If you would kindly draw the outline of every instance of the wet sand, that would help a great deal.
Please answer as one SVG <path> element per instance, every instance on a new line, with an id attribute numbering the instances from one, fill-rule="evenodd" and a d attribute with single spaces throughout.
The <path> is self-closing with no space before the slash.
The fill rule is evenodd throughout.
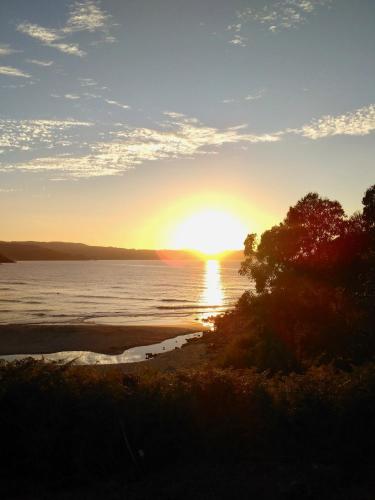
<path id="1" fill-rule="evenodd" d="M 198 339 L 190 341 L 182 347 L 171 351 L 159 354 L 150 360 L 131 363 L 122 363 L 110 365 L 95 365 L 95 369 L 99 370 L 103 373 L 107 373 L 112 371 L 119 372 L 126 374 L 132 374 L 139 375 L 145 372 L 174 372 L 179 370 L 192 369 L 199 369 L 204 367 L 210 359 L 207 356 L 207 346 Z M 80 368 L 84 367 L 86 368 L 94 365 L 81 365 Z"/>
<path id="2" fill-rule="evenodd" d="M 205 330 L 203 326 L 193 323 L 158 326 L 153 325 L 149 326 L 133 326 L 129 325 L 123 326 L 111 325 L 77 324 L 70 325 L 22 324 L 0 325 L 0 355 L 23 354 L 44 354 L 63 351 L 91 351 L 106 354 L 120 354 L 125 350 L 133 347 L 157 343 L 176 336 Z"/>
<path id="3" fill-rule="evenodd" d="M 179 370 L 194 369 L 202 369 L 210 365 L 210 363 L 215 355 L 215 348 L 216 334 L 209 330 L 204 330 L 205 334 L 200 338 L 190 340 L 180 348 L 168 352 L 162 353 L 149 360 L 131 363 L 124 363 L 100 365 L 82 365 L 78 368 L 88 369 L 93 368 L 103 373 L 113 372 L 140 375 L 146 372 L 174 372 Z"/>

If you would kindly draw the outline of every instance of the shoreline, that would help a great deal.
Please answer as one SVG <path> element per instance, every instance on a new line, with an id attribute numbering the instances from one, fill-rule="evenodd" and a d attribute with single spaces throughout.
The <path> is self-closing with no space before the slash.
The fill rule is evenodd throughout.
<path id="1" fill-rule="evenodd" d="M 57 352 L 76 351 L 89 351 L 111 355 L 118 355 L 131 348 L 158 343 L 177 336 L 195 332 L 208 331 L 207 327 L 190 322 L 173 325 L 110 325 L 88 324 L 8 324 L 0 325 L 0 356 L 22 354 L 49 354 Z"/>

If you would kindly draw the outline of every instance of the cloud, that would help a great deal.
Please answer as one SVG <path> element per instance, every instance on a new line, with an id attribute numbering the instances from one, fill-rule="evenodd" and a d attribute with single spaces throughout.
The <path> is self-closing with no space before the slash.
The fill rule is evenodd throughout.
<path id="1" fill-rule="evenodd" d="M 0 188 L 0 193 L 12 193 L 16 192 L 21 191 L 20 189 L 12 188 Z"/>
<path id="2" fill-rule="evenodd" d="M 241 31 L 242 25 L 241 23 L 236 23 L 238 24 L 234 24 L 227 26 L 226 30 L 229 31 L 233 31 L 239 33 Z"/>
<path id="3" fill-rule="evenodd" d="M 70 14 L 66 26 L 61 30 L 65 33 L 72 33 L 82 31 L 90 31 L 88 32 L 102 31 L 107 32 L 109 28 L 109 24 L 112 16 L 111 16 L 100 8 L 98 3 L 93 1 L 88 0 L 85 2 L 75 2 L 70 9 Z"/>
<path id="4" fill-rule="evenodd" d="M 145 162 L 172 159 L 192 159 L 200 155 L 215 154 L 223 145 L 238 145 L 243 148 L 250 144 L 273 143 L 281 140 L 285 135 L 294 134 L 313 140 L 340 135 L 365 136 L 375 131 L 375 105 L 371 104 L 356 111 L 335 116 L 327 115 L 297 129 L 287 129 L 268 134 L 251 134 L 246 132 L 247 124 L 242 124 L 221 129 L 205 125 L 196 118 L 170 111 L 164 112 L 164 118 L 157 128 L 130 128 L 122 124 L 117 124 L 113 130 L 99 133 L 99 140 L 90 144 L 82 143 L 82 137 L 79 129 L 75 131 L 73 127 L 89 127 L 94 123 L 71 120 L 60 121 L 56 120 L 0 120 L 0 152 L 15 151 L 32 151 L 33 159 L 13 163 L 0 162 L 0 171 L 12 171 L 47 172 L 51 179 L 73 179 L 112 175 L 118 175 Z M 82 144 L 88 148 L 86 154 L 77 154 L 72 148 Z M 65 146 L 67 152 L 61 155 L 54 147 Z M 48 156 L 41 155 L 40 148 L 52 151 Z"/>
<path id="5" fill-rule="evenodd" d="M 61 39 L 61 35 L 59 35 L 58 30 L 45 28 L 41 26 L 26 22 L 22 22 L 17 27 L 17 31 L 18 31 L 40 41 L 45 44 L 49 44 Z"/>
<path id="6" fill-rule="evenodd" d="M 125 104 L 122 104 L 114 100 L 109 99 L 105 99 L 105 102 L 111 105 L 112 105 L 125 109 L 130 109 L 130 106 Z"/>
<path id="7" fill-rule="evenodd" d="M 52 61 L 46 61 L 34 59 L 26 59 L 26 63 L 27 61 L 28 63 L 43 67 L 48 67 L 54 64 L 54 62 Z"/>
<path id="8" fill-rule="evenodd" d="M 100 99 L 102 96 L 100 94 L 96 94 L 91 92 L 83 92 L 83 94 L 82 95 L 87 98 L 92 99 Z"/>
<path id="9" fill-rule="evenodd" d="M 308 16 L 312 14 L 318 7 L 330 5 L 333 0 L 278 0 L 259 9 L 253 8 L 249 8 L 237 13 L 238 19 L 243 23 L 250 21 L 256 21 L 268 27 L 271 32 L 276 32 L 282 29 L 288 29 L 295 28 L 300 25 L 306 23 Z"/>
<path id="10" fill-rule="evenodd" d="M 336 116 L 327 115 L 304 126 L 300 129 L 290 130 L 290 131 L 298 134 L 313 140 L 328 137 L 340 135 L 361 136 L 367 135 L 375 130 L 375 106 L 374 104 L 361 108 L 355 111 Z"/>
<path id="11" fill-rule="evenodd" d="M 59 29 L 55 28 L 48 28 L 35 24 L 30 23 L 26 21 L 18 24 L 17 29 L 18 31 L 39 41 L 44 45 L 58 50 L 69 55 L 74 55 L 80 57 L 86 56 L 86 52 L 80 48 L 77 43 L 66 42 L 66 38 L 80 32 L 101 32 L 105 35 L 99 42 L 106 43 L 112 43 L 116 40 L 109 32 L 112 25 L 111 20 L 111 16 L 100 8 L 99 3 L 91 0 L 73 3 L 65 26 Z"/>
<path id="12" fill-rule="evenodd" d="M 14 77 L 31 78 L 31 75 L 19 69 L 9 66 L 0 66 L 0 75 L 6 75 L 4 76 Z"/>
<path id="13" fill-rule="evenodd" d="M 23 22 L 17 26 L 17 30 L 22 33 L 41 42 L 42 44 L 60 51 L 67 54 L 82 57 L 87 53 L 81 50 L 77 44 L 61 42 L 60 41 L 64 36 L 61 30 L 45 28 L 36 24 L 32 24 L 27 22 Z"/>
<path id="14" fill-rule="evenodd" d="M 80 96 L 75 94 L 65 94 L 64 97 L 69 100 L 76 100 L 80 99 Z"/>
<path id="15" fill-rule="evenodd" d="M 4 151 L 27 151 L 43 147 L 50 148 L 67 140 L 68 136 L 65 130 L 77 127 L 87 127 L 93 125 L 89 122 L 82 122 L 74 120 L 10 120 L 0 119 L 0 149 Z"/>
<path id="16" fill-rule="evenodd" d="M 86 87 L 97 86 L 98 84 L 96 81 L 90 78 L 78 78 L 81 87 Z"/>
<path id="17" fill-rule="evenodd" d="M 22 52 L 21 50 L 13 49 L 11 48 L 9 44 L 0 44 L 0 57 L 2 56 L 6 56 L 16 53 Z"/>
<path id="18" fill-rule="evenodd" d="M 77 44 L 57 43 L 52 43 L 47 45 L 60 51 L 69 55 L 74 55 L 79 57 L 83 57 L 87 54 L 84 50 L 80 49 L 78 45 Z"/>
<path id="19" fill-rule="evenodd" d="M 266 91 L 264 90 L 266 89 L 262 89 L 260 90 L 254 94 L 251 94 L 247 95 L 244 99 L 247 101 L 252 101 L 260 99 L 263 97 L 264 97 Z"/>
<path id="20" fill-rule="evenodd" d="M 242 103 L 244 101 L 252 101 L 260 99 L 265 95 L 265 89 L 262 89 L 253 94 L 248 94 L 247 96 L 240 98 L 236 99 L 232 98 L 223 99 L 221 102 L 224 104 L 238 103 Z"/>
<path id="21" fill-rule="evenodd" d="M 33 159 L 25 162 L 9 165 L 0 165 L 1 170 L 16 170 L 46 172 L 52 172 L 60 177 L 74 178 L 109 175 L 117 175 L 147 161 L 163 160 L 175 158 L 184 159 L 193 158 L 198 155 L 211 154 L 217 152 L 217 148 L 226 144 L 275 142 L 279 140 L 278 135 L 266 134 L 259 135 L 242 133 L 244 125 L 222 129 L 205 126 L 195 118 L 189 118 L 179 113 L 169 112 L 164 114 L 167 118 L 161 125 L 161 129 L 137 128 L 131 129 L 125 128 L 111 132 L 107 140 L 98 141 L 90 146 L 90 153 L 83 155 L 53 155 Z"/>
<path id="22" fill-rule="evenodd" d="M 237 34 L 236 33 L 233 37 L 228 43 L 230 43 L 230 44 L 242 47 L 246 47 L 247 44 L 246 43 L 248 40 L 248 38 Z"/>

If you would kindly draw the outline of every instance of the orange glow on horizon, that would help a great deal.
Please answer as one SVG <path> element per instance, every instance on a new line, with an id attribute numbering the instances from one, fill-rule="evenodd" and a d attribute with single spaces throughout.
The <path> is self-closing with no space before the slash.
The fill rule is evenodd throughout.
<path id="1" fill-rule="evenodd" d="M 120 246 L 129 248 L 129 240 L 133 248 L 155 249 L 159 251 L 168 250 L 181 250 L 193 252 L 201 260 L 225 258 L 227 253 L 234 251 L 243 250 L 245 237 L 250 233 L 260 234 L 268 227 L 272 226 L 276 221 L 268 212 L 264 210 L 262 205 L 258 205 L 240 195 L 236 196 L 223 190 L 217 191 L 202 191 L 192 194 L 164 200 L 163 206 L 155 205 L 151 213 L 146 210 L 138 225 L 132 225 L 129 232 L 123 229 L 124 237 Z"/>

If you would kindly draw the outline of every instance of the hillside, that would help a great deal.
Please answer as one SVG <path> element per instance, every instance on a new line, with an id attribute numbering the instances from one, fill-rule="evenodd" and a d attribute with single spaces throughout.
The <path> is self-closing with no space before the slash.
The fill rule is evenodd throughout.
<path id="1" fill-rule="evenodd" d="M 9 259 L 14 260 L 66 260 L 86 260 L 83 255 L 74 255 L 56 250 L 50 249 L 42 244 L 31 242 L 0 242 L 0 253 Z"/>
<path id="2" fill-rule="evenodd" d="M 158 250 L 128 249 L 113 247 L 92 246 L 80 243 L 60 242 L 36 242 L 32 241 L 14 242 L 1 242 L 0 243 L 0 253 L 7 258 L 13 260 L 110 260 L 189 260 L 197 258 L 192 252 L 181 250 Z M 224 257 L 229 260 L 241 260 L 243 256 L 242 251 L 238 251 L 229 253 Z"/>
<path id="3" fill-rule="evenodd" d="M 14 261 L 5 256 L 0 254 L 0 263 L 13 263 Z"/>

